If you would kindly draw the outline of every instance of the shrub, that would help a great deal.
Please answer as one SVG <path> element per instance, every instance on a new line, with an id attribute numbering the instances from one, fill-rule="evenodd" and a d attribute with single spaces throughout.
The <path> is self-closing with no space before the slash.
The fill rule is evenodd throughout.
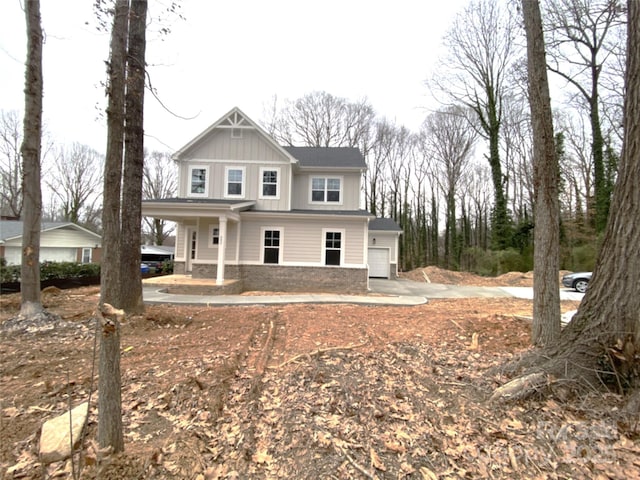
<path id="1" fill-rule="evenodd" d="M 463 257 L 469 266 L 469 270 L 479 275 L 486 276 L 497 276 L 512 271 L 520 271 L 522 272 L 530 270 L 530 259 L 528 254 L 522 254 L 513 248 L 497 251 L 485 250 L 475 247 L 473 247 L 465 250 Z"/>
<path id="2" fill-rule="evenodd" d="M 165 274 L 173 274 L 174 268 L 174 264 L 173 260 L 164 260 L 162 264 L 162 273 Z"/>
<path id="3" fill-rule="evenodd" d="M 72 262 L 43 262 L 40 267 L 40 277 L 41 281 L 56 279 L 67 279 L 83 277 L 96 277 L 100 275 L 100 265 L 95 263 L 87 264 L 80 264 Z M 0 262 L 0 281 L 4 283 L 20 282 L 21 267 L 15 265 L 7 266 L 5 261 Z"/>
<path id="4" fill-rule="evenodd" d="M 8 265 L 5 258 L 0 258 L 0 283 L 7 283 L 18 282 L 20 278 L 20 266 Z"/>

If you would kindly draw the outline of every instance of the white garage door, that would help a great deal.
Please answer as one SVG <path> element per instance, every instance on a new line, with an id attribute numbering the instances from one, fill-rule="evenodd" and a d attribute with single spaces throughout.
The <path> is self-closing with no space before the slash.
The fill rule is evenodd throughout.
<path id="1" fill-rule="evenodd" d="M 369 248 L 368 251 L 369 273 L 369 277 L 389 278 L 389 249 L 385 248 Z"/>

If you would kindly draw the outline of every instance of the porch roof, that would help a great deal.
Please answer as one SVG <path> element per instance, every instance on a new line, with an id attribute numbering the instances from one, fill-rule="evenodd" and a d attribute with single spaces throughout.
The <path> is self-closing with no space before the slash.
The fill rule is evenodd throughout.
<path id="1" fill-rule="evenodd" d="M 165 198 L 163 199 L 151 199 L 142 201 L 142 215 L 156 218 L 160 218 L 173 221 L 180 221 L 190 217 L 218 217 L 223 215 L 232 220 L 239 221 L 239 212 L 249 209 L 255 205 L 257 201 L 241 201 L 228 199 L 190 198 Z"/>

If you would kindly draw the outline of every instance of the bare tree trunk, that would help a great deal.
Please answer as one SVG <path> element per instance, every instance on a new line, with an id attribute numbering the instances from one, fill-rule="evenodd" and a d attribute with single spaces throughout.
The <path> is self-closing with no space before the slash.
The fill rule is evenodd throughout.
<path id="1" fill-rule="evenodd" d="M 534 232 L 534 295 L 532 337 L 532 344 L 540 346 L 549 344 L 559 337 L 560 331 L 559 268 L 559 223 L 558 172 L 545 55 L 545 49 L 540 9 L 538 0 L 522 0 L 523 13 L 527 42 L 529 97 L 532 121 L 534 152 L 534 193 L 535 197 L 534 210 L 535 227 Z"/>
<path id="2" fill-rule="evenodd" d="M 121 278 L 120 305 L 128 314 L 136 314 L 144 311 L 142 292 L 140 265 L 141 225 L 142 220 L 141 208 L 144 161 L 144 146 L 143 116 L 145 73 L 145 41 L 147 0 L 137 0 L 132 3 L 130 12 L 127 69 L 125 148 L 122 213 L 122 227 L 120 269 Z"/>
<path id="3" fill-rule="evenodd" d="M 40 292 L 40 267 L 39 260 L 42 207 L 42 199 L 40 183 L 41 177 L 41 163 L 42 105 L 43 80 L 42 71 L 42 33 L 39 0 L 33 0 L 25 3 L 27 31 L 27 62 L 25 78 L 25 110 L 23 142 L 21 148 L 23 163 L 23 225 L 21 279 L 21 288 L 22 302 L 20 316 L 27 317 L 37 315 L 43 311 Z"/>
<path id="4" fill-rule="evenodd" d="M 117 0 L 112 31 L 108 90 L 109 98 L 107 111 L 108 137 L 105 164 L 103 214 L 103 255 L 101 265 L 101 305 L 108 304 L 118 306 L 120 291 L 119 273 L 120 269 L 120 203 L 123 145 L 126 48 L 129 8 L 128 0 Z M 124 443 L 122 427 L 120 359 L 120 323 L 117 318 L 108 329 L 102 328 L 100 338 L 98 417 L 98 442 L 101 448 L 111 447 L 114 452 L 124 451 Z"/>
<path id="5" fill-rule="evenodd" d="M 103 229 L 103 247 L 101 267 L 101 302 L 119 306 L 120 281 L 119 277 L 120 265 L 120 219 L 123 152 L 126 69 L 126 53 L 129 5 L 129 0 L 117 0 L 115 7 L 114 21 L 112 30 L 110 59 L 108 67 L 108 93 L 107 119 L 108 135 L 104 170 L 103 209 L 102 219 Z"/>

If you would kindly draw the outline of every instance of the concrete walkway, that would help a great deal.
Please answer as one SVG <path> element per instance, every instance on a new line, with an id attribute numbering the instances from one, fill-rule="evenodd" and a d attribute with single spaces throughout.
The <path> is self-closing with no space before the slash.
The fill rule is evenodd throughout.
<path id="1" fill-rule="evenodd" d="M 370 279 L 370 295 L 315 294 L 247 295 L 204 295 L 170 294 L 165 292 L 163 286 L 143 284 L 143 297 L 146 304 L 171 304 L 216 306 L 227 305 L 263 305 L 305 303 L 345 303 L 366 305 L 413 306 L 427 303 L 428 299 L 441 298 L 493 298 L 497 297 L 533 299 L 533 289 L 528 287 L 483 287 L 461 286 L 415 282 L 403 279 L 394 280 Z M 561 288 L 560 296 L 561 300 L 582 300 L 583 294 Z"/>
<path id="2" fill-rule="evenodd" d="M 146 304 L 171 304 L 216 306 L 225 305 L 261 305 L 307 303 L 339 303 L 343 304 L 347 303 L 369 305 L 384 305 L 413 306 L 427 303 L 427 299 L 423 296 L 360 295 L 320 294 L 255 295 L 193 295 L 164 293 L 162 287 L 152 286 L 143 286 L 143 297 Z"/>

